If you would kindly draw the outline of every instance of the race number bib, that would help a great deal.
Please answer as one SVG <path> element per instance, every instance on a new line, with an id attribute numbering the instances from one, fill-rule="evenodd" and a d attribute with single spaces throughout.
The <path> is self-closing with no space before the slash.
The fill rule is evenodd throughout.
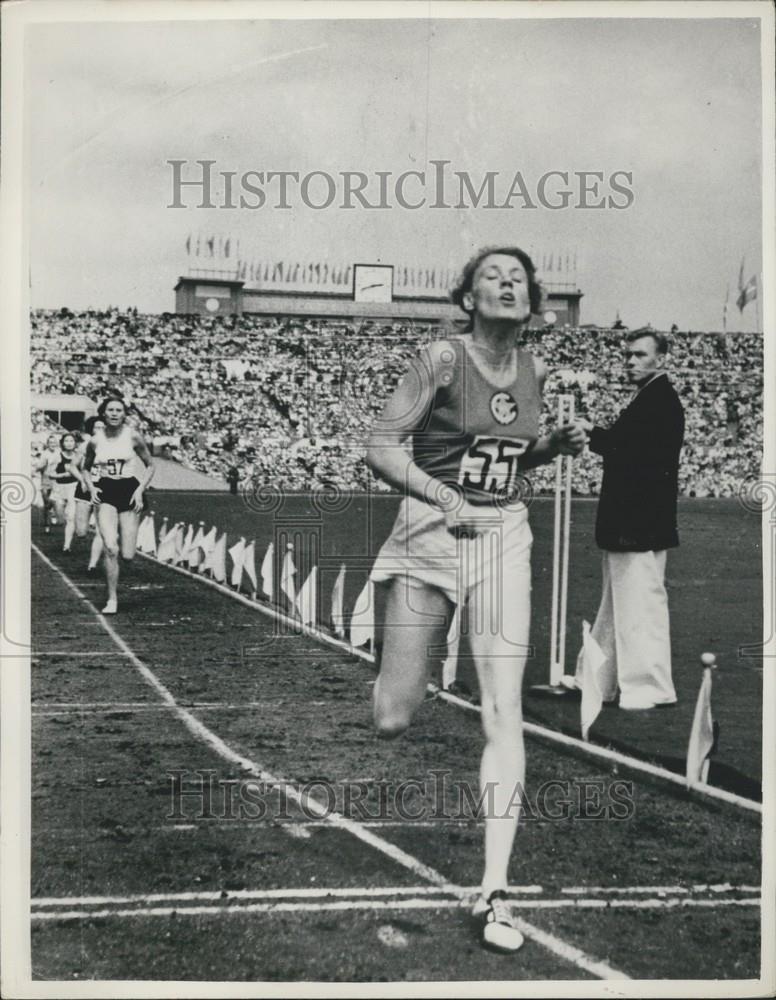
<path id="1" fill-rule="evenodd" d="M 105 461 L 102 466 L 104 470 L 105 475 L 110 478 L 119 478 L 122 476 L 124 465 L 126 464 L 126 460 L 112 458 Z"/>
<path id="2" fill-rule="evenodd" d="M 518 469 L 518 460 L 528 449 L 531 442 L 527 440 L 490 437 L 476 437 L 461 460 L 458 482 L 461 486 L 483 492 L 496 493 L 503 495 L 511 493 L 517 485 Z"/>

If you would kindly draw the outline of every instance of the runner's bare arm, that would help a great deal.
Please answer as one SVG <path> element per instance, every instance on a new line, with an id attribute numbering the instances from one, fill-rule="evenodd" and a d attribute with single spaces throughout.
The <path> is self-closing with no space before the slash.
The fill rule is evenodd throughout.
<path id="1" fill-rule="evenodd" d="M 444 342 L 436 342 L 423 350 L 412 362 L 407 372 L 385 405 L 371 432 L 367 447 L 366 462 L 376 475 L 403 493 L 428 502 L 439 492 L 443 485 L 426 473 L 413 461 L 409 446 L 410 436 L 420 425 L 432 404 L 438 384 Z"/>
<path id="2" fill-rule="evenodd" d="M 145 489 L 150 484 L 155 472 L 155 465 L 149 449 L 142 435 L 136 432 L 133 434 L 133 447 L 136 453 L 141 459 L 145 466 L 144 476 L 140 484 L 141 489 Z"/>

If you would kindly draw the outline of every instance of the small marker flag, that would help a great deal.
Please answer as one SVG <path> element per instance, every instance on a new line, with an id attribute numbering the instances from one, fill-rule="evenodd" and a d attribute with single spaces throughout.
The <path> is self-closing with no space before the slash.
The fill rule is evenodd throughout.
<path id="1" fill-rule="evenodd" d="M 255 542 L 251 541 L 244 549 L 243 558 L 243 570 L 251 583 L 253 594 L 257 593 L 258 587 L 255 563 Z"/>
<path id="2" fill-rule="evenodd" d="M 581 687 L 582 691 L 580 709 L 580 717 L 582 737 L 584 741 L 588 741 L 589 731 L 601 711 L 603 698 L 599 682 L 599 670 L 606 661 L 606 657 L 593 637 L 588 621 L 583 621 L 583 642 L 581 670 Z"/>
<path id="3" fill-rule="evenodd" d="M 296 608 L 296 594 L 294 578 L 296 574 L 296 569 L 291 551 L 287 551 L 285 555 L 282 568 L 280 586 L 281 590 L 286 596 L 293 607 Z"/>
<path id="4" fill-rule="evenodd" d="M 228 551 L 232 562 L 232 570 L 230 582 L 232 586 L 239 588 L 242 578 L 244 553 L 245 547 L 245 540 L 242 536 L 239 541 L 232 546 Z"/>
<path id="5" fill-rule="evenodd" d="M 225 532 L 216 543 L 211 556 L 210 567 L 212 578 L 222 583 L 226 581 L 226 547 L 227 537 Z"/>
<path id="6" fill-rule="evenodd" d="M 711 705 L 712 674 L 711 665 L 706 665 L 704 670 L 695 709 L 688 747 L 686 770 L 686 779 L 688 788 L 698 783 L 707 783 L 710 756 L 715 746 L 715 727 L 712 716 Z"/>
<path id="7" fill-rule="evenodd" d="M 344 562 L 340 567 L 332 592 L 331 605 L 331 620 L 333 629 L 336 635 L 345 638 L 343 605 L 346 568 Z"/>
<path id="8" fill-rule="evenodd" d="M 372 581 L 368 580 L 356 600 L 350 624 L 350 642 L 352 646 L 358 648 L 369 643 L 374 644 L 374 624 L 373 597 Z"/>
<path id="9" fill-rule="evenodd" d="M 263 560 L 261 568 L 262 586 L 262 590 L 271 600 L 274 595 L 274 544 L 270 543 Z"/>
<path id="10" fill-rule="evenodd" d="M 297 601 L 297 606 L 299 614 L 303 624 L 310 626 L 315 626 L 317 617 L 317 567 L 313 567 L 310 572 L 299 593 Z"/>

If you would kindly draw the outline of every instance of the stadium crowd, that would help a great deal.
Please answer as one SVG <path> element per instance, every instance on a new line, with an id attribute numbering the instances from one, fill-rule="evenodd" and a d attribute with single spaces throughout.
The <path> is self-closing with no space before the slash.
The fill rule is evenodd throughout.
<path id="1" fill-rule="evenodd" d="M 32 391 L 36 393 L 78 393 L 96 400 L 115 390 L 132 404 L 135 419 L 158 453 L 223 480 L 235 466 L 243 483 L 305 491 L 333 483 L 344 489 L 375 488 L 363 458 L 367 433 L 384 400 L 422 344 L 447 332 L 434 324 L 365 323 L 359 327 L 345 321 L 248 316 L 208 317 L 142 314 L 114 309 L 74 313 L 66 310 L 33 312 L 31 350 Z M 736 494 L 742 481 L 758 474 L 762 444 L 762 337 L 758 334 L 723 335 L 679 332 L 672 336 L 668 368 L 686 409 L 686 435 L 680 471 L 680 491 L 687 496 L 727 496 Z M 612 421 L 632 392 L 622 375 L 622 331 L 594 328 L 527 330 L 526 346 L 547 359 L 551 371 L 545 391 L 544 426 L 553 422 L 557 393 L 574 393 L 577 410 L 602 425 Z M 595 494 L 600 482 L 600 458 L 587 452 L 575 464 L 574 491 L 581 495 Z M 551 491 L 555 474 L 549 465 L 530 474 L 535 491 Z"/>

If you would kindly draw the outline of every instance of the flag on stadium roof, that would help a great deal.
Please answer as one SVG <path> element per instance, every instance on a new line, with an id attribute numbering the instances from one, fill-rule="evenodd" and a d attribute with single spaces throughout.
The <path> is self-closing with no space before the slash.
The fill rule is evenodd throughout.
<path id="1" fill-rule="evenodd" d="M 270 543 L 263 560 L 261 568 L 262 586 L 263 591 L 271 601 L 274 594 L 274 544 Z"/>
<path id="2" fill-rule="evenodd" d="M 356 601 L 350 624 L 350 642 L 352 646 L 358 648 L 369 643 L 374 646 L 374 622 L 373 599 L 373 589 L 371 581 L 367 581 Z"/>
<path id="3" fill-rule="evenodd" d="M 344 562 L 340 567 L 332 592 L 331 603 L 331 621 L 332 627 L 336 635 L 343 638 L 345 637 L 343 604 L 344 596 L 344 588 L 346 569 Z"/>
<path id="4" fill-rule="evenodd" d="M 686 767 L 686 780 L 688 788 L 698 783 L 706 783 L 708 775 L 711 754 L 715 747 L 715 726 L 712 715 L 711 700 L 713 656 L 704 653 L 704 670 L 695 709 L 688 748 Z M 708 663 L 705 657 L 709 657 Z"/>
<path id="5" fill-rule="evenodd" d="M 744 286 L 740 288 L 739 294 L 737 300 L 737 305 L 741 313 L 746 305 L 757 298 L 757 276 L 752 276 Z"/>
<path id="6" fill-rule="evenodd" d="M 298 612 L 303 624 L 313 626 L 316 624 L 317 616 L 317 567 L 313 567 L 299 592 L 297 600 L 297 606 Z"/>
<path id="7" fill-rule="evenodd" d="M 599 645 L 592 635 L 589 623 L 583 620 L 583 642 L 581 662 L 581 685 L 582 691 L 580 711 L 581 732 L 583 740 L 588 741 L 589 731 L 601 711 L 603 701 L 603 697 L 599 681 L 599 671 L 607 660 Z"/>
<path id="8" fill-rule="evenodd" d="M 245 540 L 242 536 L 239 541 L 232 546 L 228 551 L 232 562 L 232 570 L 230 582 L 232 586 L 239 588 L 242 578 L 244 553 L 245 547 Z"/>

